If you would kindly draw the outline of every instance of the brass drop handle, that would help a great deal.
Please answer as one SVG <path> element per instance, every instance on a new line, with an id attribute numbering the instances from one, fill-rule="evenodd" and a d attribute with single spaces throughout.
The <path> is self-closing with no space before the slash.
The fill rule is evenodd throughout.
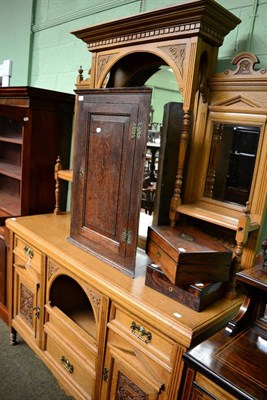
<path id="1" fill-rule="evenodd" d="M 64 368 L 70 373 L 73 373 L 74 369 L 73 365 L 72 365 L 68 359 L 67 360 L 63 354 L 61 357 L 61 363 Z"/>
<path id="2" fill-rule="evenodd" d="M 28 271 L 32 278 L 35 283 L 39 286 L 39 277 L 38 275 L 31 266 L 31 260 L 32 260 L 34 256 L 34 252 L 30 247 L 26 245 L 23 250 L 27 257 L 27 262 L 26 260 L 25 267 L 27 271 Z M 36 315 L 37 318 L 39 318 L 39 315 Z M 38 313 L 39 312 L 35 313 L 38 314 Z"/>
<path id="3" fill-rule="evenodd" d="M 132 333 L 139 339 L 145 342 L 146 343 L 150 342 L 152 339 L 152 333 L 146 330 L 142 325 L 138 325 L 135 321 L 133 321 L 130 328 L 131 328 Z"/>
<path id="4" fill-rule="evenodd" d="M 26 270 L 27 268 L 29 272 L 30 270 L 30 268 L 31 264 L 30 266 L 31 261 L 34 256 L 34 252 L 30 247 L 26 245 L 24 248 L 24 253 L 26 254 L 27 258 L 27 260 L 25 264 Z"/>
<path id="5" fill-rule="evenodd" d="M 26 245 L 24 248 L 24 253 L 27 255 L 28 259 L 32 259 L 34 256 L 34 252 L 30 247 Z"/>

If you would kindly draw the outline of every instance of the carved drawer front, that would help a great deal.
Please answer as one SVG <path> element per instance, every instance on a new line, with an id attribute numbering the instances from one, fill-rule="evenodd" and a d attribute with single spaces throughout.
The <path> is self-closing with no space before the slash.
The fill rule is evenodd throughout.
<path id="1" fill-rule="evenodd" d="M 82 355 L 83 346 L 78 345 L 69 338 L 61 334 L 51 323 L 44 325 L 45 332 L 47 336 L 45 355 L 50 363 L 52 370 L 54 369 L 55 371 L 68 386 L 77 395 L 76 399 L 91 399 L 94 392 L 95 380 L 95 367 L 88 357 Z"/>
<path id="2" fill-rule="evenodd" d="M 17 236 L 15 236 L 14 251 L 13 249 L 14 257 L 14 264 L 18 267 L 25 269 L 30 277 L 32 278 L 34 282 L 39 283 L 40 275 L 43 264 L 43 259 L 44 257 L 41 252 L 34 247 L 30 244 Z"/>
<path id="3" fill-rule="evenodd" d="M 152 356 L 157 358 L 159 361 L 167 366 L 171 366 L 176 353 L 176 343 L 166 336 L 155 327 L 151 326 L 138 317 L 129 313 L 125 310 L 117 306 L 114 309 L 114 315 L 108 325 L 111 330 L 126 338 Z"/>

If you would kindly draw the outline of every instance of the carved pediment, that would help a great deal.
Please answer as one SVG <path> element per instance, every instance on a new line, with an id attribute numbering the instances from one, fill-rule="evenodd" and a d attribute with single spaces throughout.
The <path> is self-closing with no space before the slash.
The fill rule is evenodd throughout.
<path id="1" fill-rule="evenodd" d="M 242 95 L 238 95 L 222 101 L 215 103 L 210 106 L 210 109 L 216 108 L 231 108 L 231 110 L 244 109 L 248 110 L 251 109 L 256 110 L 260 110 L 262 107 L 262 105 Z"/>

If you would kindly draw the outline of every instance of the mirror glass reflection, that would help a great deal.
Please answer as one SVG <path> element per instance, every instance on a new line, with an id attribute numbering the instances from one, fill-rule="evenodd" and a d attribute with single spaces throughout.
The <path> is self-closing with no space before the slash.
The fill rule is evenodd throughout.
<path id="1" fill-rule="evenodd" d="M 150 118 L 149 124 L 145 162 L 142 187 L 141 208 L 139 224 L 139 238 L 146 238 L 148 226 L 152 225 L 154 215 L 156 194 L 159 182 L 159 168 L 161 160 L 160 159 L 163 132 L 167 131 L 165 115 L 166 105 L 173 102 L 183 102 L 183 97 L 181 93 L 175 76 L 172 69 L 166 65 L 161 65 L 156 72 L 152 74 L 144 83 L 147 86 L 152 88 L 152 94 Z M 164 123 L 164 131 L 162 129 Z"/>
<path id="2" fill-rule="evenodd" d="M 207 174 L 204 196 L 217 200 L 230 203 L 234 203 L 240 205 L 245 205 L 249 198 L 250 189 L 252 181 L 259 139 L 260 131 L 259 127 L 228 124 L 223 124 L 218 122 L 213 124 L 213 132 L 210 156 L 209 164 Z"/>

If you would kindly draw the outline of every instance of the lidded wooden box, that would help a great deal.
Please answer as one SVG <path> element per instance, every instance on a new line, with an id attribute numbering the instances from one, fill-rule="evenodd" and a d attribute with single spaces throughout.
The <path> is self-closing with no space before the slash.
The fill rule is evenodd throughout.
<path id="1" fill-rule="evenodd" d="M 155 264 L 152 263 L 147 266 L 145 285 L 162 294 L 196 311 L 202 311 L 207 306 L 223 296 L 225 289 L 226 283 L 221 282 L 209 283 L 196 283 L 178 286 L 170 282 L 162 270 Z"/>
<path id="2" fill-rule="evenodd" d="M 210 236 L 190 225 L 173 227 L 167 226 L 153 226 L 148 228 L 148 237 L 146 251 L 154 264 L 161 269 L 172 284 L 177 285 L 183 285 L 201 282 L 227 282 L 229 279 L 230 268 L 232 259 L 232 252 L 223 245 Z"/>

